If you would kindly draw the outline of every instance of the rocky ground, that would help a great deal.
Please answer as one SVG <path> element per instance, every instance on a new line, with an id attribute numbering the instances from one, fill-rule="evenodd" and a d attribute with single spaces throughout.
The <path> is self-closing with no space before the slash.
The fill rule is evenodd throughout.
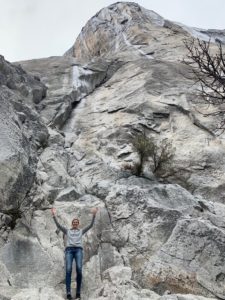
<path id="1" fill-rule="evenodd" d="M 52 206 L 56 207 L 59 221 L 68 227 L 73 217 L 80 217 L 82 227 L 91 221 L 90 207 L 98 206 L 99 210 L 94 227 L 84 238 L 84 266 L 83 299 L 115 299 L 188 300 L 225 299 L 225 223 L 224 178 L 225 160 L 224 135 L 217 136 L 215 132 L 217 120 L 213 117 L 206 118 L 200 113 L 206 109 L 202 102 L 197 101 L 192 81 L 187 78 L 189 71 L 182 61 L 186 54 L 183 39 L 191 39 L 194 30 L 168 21 L 153 12 L 131 3 L 117 3 L 102 10 L 89 20 L 73 46 L 64 56 L 19 62 L 13 65 L 0 58 L 0 116 L 2 127 L 0 155 L 0 192 L 1 196 L 0 209 L 1 234 L 0 243 L 0 299 L 60 299 L 64 298 L 64 245 L 62 235 L 56 229 L 49 210 Z M 142 174 L 137 173 L 136 166 L 140 165 L 140 156 L 134 146 L 134 139 L 141 134 L 153 143 L 157 152 L 157 162 L 152 154 L 142 163 Z M 213 38 L 218 37 L 218 32 L 204 31 L 204 38 L 211 34 Z M 161 156 L 162 150 L 168 152 L 166 160 Z"/>

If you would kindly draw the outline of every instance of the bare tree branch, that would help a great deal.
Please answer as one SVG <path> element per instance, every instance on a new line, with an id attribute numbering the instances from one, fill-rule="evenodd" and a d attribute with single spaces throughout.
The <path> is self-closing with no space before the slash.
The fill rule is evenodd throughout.
<path id="1" fill-rule="evenodd" d="M 221 42 L 217 43 L 217 51 L 214 55 L 210 49 L 211 43 L 209 40 L 208 42 L 199 40 L 191 39 L 193 40 L 185 40 L 184 43 L 188 51 L 187 59 L 183 60 L 185 64 L 191 67 L 192 78 L 195 80 L 195 83 L 200 85 L 200 91 L 198 88 L 198 91 L 205 101 L 209 103 L 214 105 L 218 105 L 225 102 L 225 55 L 222 48 Z"/>
<path id="2" fill-rule="evenodd" d="M 225 104 L 225 53 L 223 53 L 222 43 L 218 40 L 217 43 L 217 47 L 216 51 L 212 52 L 212 45 L 211 41 L 202 41 L 199 39 L 193 39 L 191 40 L 185 40 L 184 43 L 185 46 L 188 51 L 187 57 L 183 61 L 186 65 L 190 67 L 190 76 L 187 78 L 194 80 L 194 84 L 197 85 L 196 90 L 197 94 L 207 103 L 210 105 L 216 106 L 218 107 L 218 111 L 210 113 L 203 115 L 216 115 L 222 117 L 222 120 L 220 120 L 219 129 L 223 129 L 225 125 L 225 118 L 224 107 L 219 107 L 223 104 Z"/>

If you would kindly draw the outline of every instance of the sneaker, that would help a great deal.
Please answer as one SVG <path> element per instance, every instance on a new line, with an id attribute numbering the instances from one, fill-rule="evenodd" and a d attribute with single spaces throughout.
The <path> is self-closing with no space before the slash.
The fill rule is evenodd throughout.
<path id="1" fill-rule="evenodd" d="M 67 294 L 67 299 L 72 300 L 72 298 L 71 294 Z"/>
<path id="2" fill-rule="evenodd" d="M 77 293 L 75 299 L 81 299 L 81 297 L 79 293 Z"/>

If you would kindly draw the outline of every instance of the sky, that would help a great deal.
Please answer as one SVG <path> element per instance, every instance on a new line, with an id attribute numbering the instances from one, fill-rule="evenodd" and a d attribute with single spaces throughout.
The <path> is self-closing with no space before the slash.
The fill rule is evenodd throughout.
<path id="1" fill-rule="evenodd" d="M 1 17 L 0 18 L 0 54 L 10 61 L 18 61 L 52 56 L 63 55 L 73 44 L 76 38 L 87 21 L 101 9 L 118 1 L 104 0 L 0 0 Z M 146 8 L 154 11 L 166 19 L 182 23 L 189 26 L 207 29 L 225 29 L 225 20 L 224 16 L 225 8 L 225 0 L 136 0 L 135 2 Z"/>

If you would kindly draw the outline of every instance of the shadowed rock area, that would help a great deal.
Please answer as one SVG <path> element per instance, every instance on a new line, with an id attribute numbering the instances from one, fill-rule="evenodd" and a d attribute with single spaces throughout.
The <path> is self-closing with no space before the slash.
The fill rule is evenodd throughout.
<path id="1" fill-rule="evenodd" d="M 155 300 L 190 300 L 225 299 L 225 208 L 224 191 L 225 151 L 224 134 L 217 136 L 215 131 L 218 118 L 211 116 L 206 118 L 201 114 L 208 108 L 201 102 L 197 102 L 192 79 L 188 79 L 189 69 L 182 61 L 187 53 L 182 40 L 197 37 L 214 40 L 225 36 L 223 31 L 194 29 L 164 19 L 156 13 L 131 2 L 119 2 L 103 9 L 87 22 L 71 49 L 63 56 L 24 61 L 12 64 L 0 57 L 0 117 L 2 126 L 0 140 L 0 222 L 1 226 L 0 249 L 0 299 L 27 300 L 49 299 L 59 300 L 65 298 L 64 242 L 62 234 L 56 228 L 49 209 L 56 206 L 58 221 L 69 228 L 72 218 L 79 217 L 82 228 L 91 221 L 90 207 L 100 207 L 94 226 L 84 237 L 84 258 L 82 300 L 150 299 Z M 142 161 L 133 141 L 140 135 L 151 142 L 159 153 L 157 160 L 150 151 L 147 159 Z M 75 294 L 74 273 L 71 291 Z M 141 172 L 136 171 L 141 162 Z"/>

